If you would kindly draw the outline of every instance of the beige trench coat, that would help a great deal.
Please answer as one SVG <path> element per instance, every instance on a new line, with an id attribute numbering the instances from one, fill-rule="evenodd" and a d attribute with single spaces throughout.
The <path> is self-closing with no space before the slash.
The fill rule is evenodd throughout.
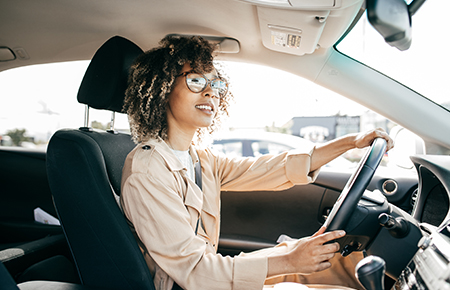
<path id="1" fill-rule="evenodd" d="M 151 139 L 147 142 L 139 145 L 128 155 L 123 169 L 121 197 L 122 207 L 139 244 L 154 280 L 156 289 L 171 290 L 174 281 L 185 289 L 199 290 L 204 289 L 262 289 L 267 273 L 267 258 L 271 253 L 287 251 L 288 245 L 282 244 L 276 247 L 234 257 L 224 257 L 217 253 L 220 227 L 220 190 L 236 191 L 259 190 L 284 190 L 296 184 L 305 184 L 313 181 L 319 172 L 310 172 L 310 158 L 314 148 L 312 144 L 298 152 L 292 151 L 273 156 L 268 155 L 257 158 L 243 158 L 233 159 L 214 153 L 208 149 L 196 149 L 191 145 L 190 153 L 194 162 L 201 160 L 203 183 L 203 193 L 195 183 L 186 176 L 186 170 L 164 141 Z M 204 228 L 199 227 L 198 234 L 194 233 L 200 214 Z"/>

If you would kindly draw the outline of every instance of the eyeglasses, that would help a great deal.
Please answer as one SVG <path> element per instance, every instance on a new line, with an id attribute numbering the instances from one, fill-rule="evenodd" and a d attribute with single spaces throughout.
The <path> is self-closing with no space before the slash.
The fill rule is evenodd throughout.
<path id="1" fill-rule="evenodd" d="M 210 80 L 205 76 L 203 74 L 197 73 L 194 71 L 190 71 L 179 74 L 177 77 L 182 76 L 186 76 L 186 82 L 187 86 L 192 92 L 197 93 L 204 91 L 209 84 L 213 91 L 217 92 L 220 98 L 224 98 L 228 91 L 228 85 L 227 81 L 218 77 L 214 78 L 215 79 Z"/>

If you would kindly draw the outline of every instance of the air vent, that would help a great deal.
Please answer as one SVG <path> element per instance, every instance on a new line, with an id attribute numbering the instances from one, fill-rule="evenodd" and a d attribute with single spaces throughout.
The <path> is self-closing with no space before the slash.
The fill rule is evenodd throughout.
<path id="1" fill-rule="evenodd" d="M 417 200 L 418 196 L 418 189 L 417 189 L 412 193 L 410 202 L 412 207 L 414 208 L 414 206 Z"/>
<path id="2" fill-rule="evenodd" d="M 398 185 L 397 182 L 391 179 L 387 179 L 382 185 L 382 189 L 384 193 L 385 194 L 389 196 L 390 195 L 392 195 L 396 193 L 398 189 Z"/>

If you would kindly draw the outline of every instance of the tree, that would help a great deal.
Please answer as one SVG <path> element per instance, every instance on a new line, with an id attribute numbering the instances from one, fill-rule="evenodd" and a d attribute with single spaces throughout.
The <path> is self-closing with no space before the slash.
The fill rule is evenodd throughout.
<path id="1" fill-rule="evenodd" d="M 12 129 L 14 130 L 9 130 L 5 135 L 9 136 L 11 138 L 13 145 L 18 146 L 20 146 L 22 142 L 31 141 L 33 140 L 29 137 L 26 137 L 26 129 Z"/>
<path id="2" fill-rule="evenodd" d="M 91 123 L 91 127 L 95 129 L 106 130 L 110 128 L 110 122 L 109 122 L 105 124 L 102 123 L 98 121 L 92 121 Z"/>
<path id="3" fill-rule="evenodd" d="M 272 126 L 267 126 L 265 127 L 265 131 L 270 132 L 280 133 L 287 134 L 291 134 L 290 128 L 292 124 L 287 124 L 281 127 L 276 127 L 274 122 L 272 125 Z M 287 126 L 289 125 L 289 127 Z"/>

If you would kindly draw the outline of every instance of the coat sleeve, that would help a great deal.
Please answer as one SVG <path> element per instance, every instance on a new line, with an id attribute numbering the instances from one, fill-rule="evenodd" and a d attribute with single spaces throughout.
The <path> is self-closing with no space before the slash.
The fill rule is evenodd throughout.
<path id="1" fill-rule="evenodd" d="M 175 178 L 169 170 L 160 170 L 157 178 L 143 173 L 133 173 L 125 181 L 122 188 L 122 203 L 125 214 L 134 226 L 138 237 L 145 246 L 146 250 L 161 269 L 166 273 L 178 284 L 185 289 L 262 289 L 267 273 L 267 256 L 227 257 L 206 251 L 207 241 L 195 235 L 191 223 L 190 211 L 186 207 L 178 193 Z"/>
<path id="2" fill-rule="evenodd" d="M 238 191 L 275 190 L 283 190 L 299 184 L 306 184 L 314 181 L 320 170 L 311 171 L 311 156 L 316 146 L 312 144 L 300 150 L 293 150 L 276 155 L 263 155 L 257 158 L 230 158 L 222 154 L 217 154 L 210 151 L 210 154 L 215 155 L 215 164 L 213 166 L 217 168 L 218 179 L 221 181 L 221 190 Z"/>

